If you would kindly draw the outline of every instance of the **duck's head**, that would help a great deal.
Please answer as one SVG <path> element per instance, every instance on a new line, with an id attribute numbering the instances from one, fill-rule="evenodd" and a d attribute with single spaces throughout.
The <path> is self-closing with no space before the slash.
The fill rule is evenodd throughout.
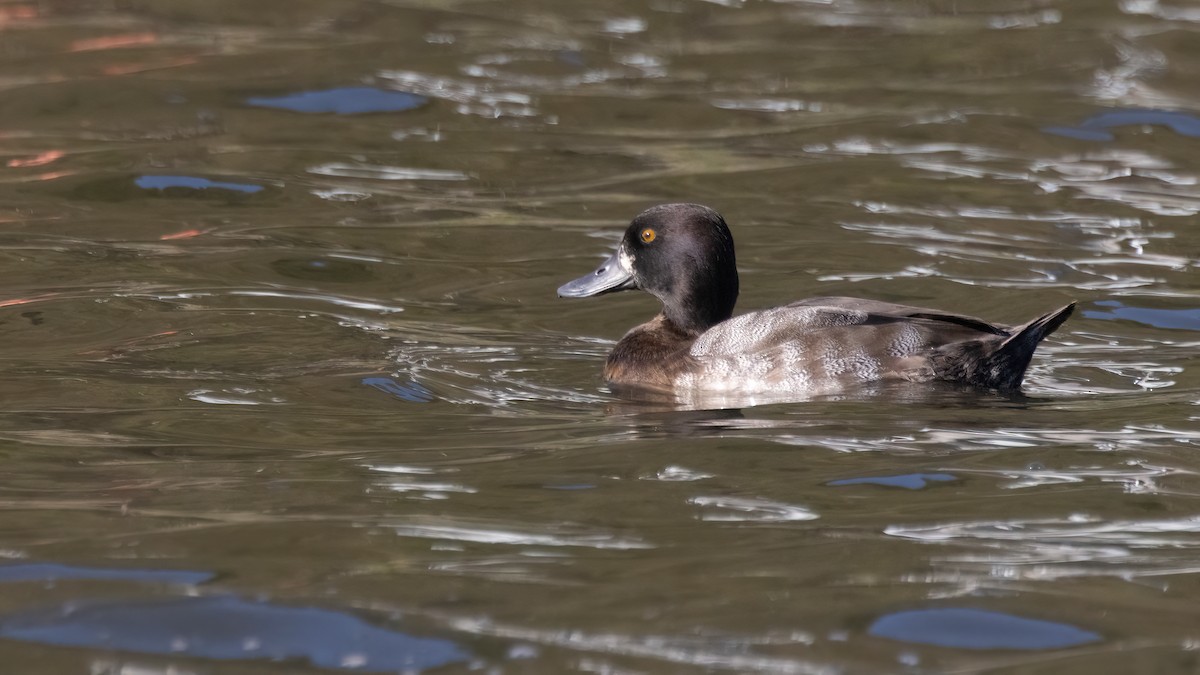
<path id="1" fill-rule="evenodd" d="M 616 251 L 593 272 L 561 286 L 558 290 L 559 297 L 588 297 L 622 290 L 641 289 L 657 297 L 663 303 L 663 315 L 676 327 L 684 332 L 698 334 L 731 316 L 739 288 L 732 236 L 722 216 L 714 210 L 698 204 L 666 204 L 647 209 L 633 219 Z"/>

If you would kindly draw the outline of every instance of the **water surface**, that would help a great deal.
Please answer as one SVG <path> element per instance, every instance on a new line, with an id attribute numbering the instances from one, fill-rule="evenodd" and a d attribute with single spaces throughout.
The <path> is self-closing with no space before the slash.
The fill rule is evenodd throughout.
<path id="1" fill-rule="evenodd" d="M 1200 16 L 1187 3 L 1152 0 L 951 3 L 935 1 L 359 2 L 11 3 L 0 6 L 0 324 L 4 339 L 0 451 L 6 467 L 0 504 L 0 662 L 21 673 L 162 673 L 394 672 L 599 673 L 1192 672 L 1200 667 L 1200 423 L 1198 233 Z M 1076 299 L 1078 313 L 1038 351 L 1022 396 L 930 389 L 870 392 L 798 402 L 742 401 L 684 407 L 633 402 L 610 393 L 598 377 L 604 356 L 624 331 L 656 311 L 651 297 L 630 293 L 577 301 L 557 300 L 553 290 L 601 261 L 638 210 L 667 201 L 700 201 L 724 212 L 737 239 L 745 311 L 811 295 L 857 295 L 1020 322 Z"/>

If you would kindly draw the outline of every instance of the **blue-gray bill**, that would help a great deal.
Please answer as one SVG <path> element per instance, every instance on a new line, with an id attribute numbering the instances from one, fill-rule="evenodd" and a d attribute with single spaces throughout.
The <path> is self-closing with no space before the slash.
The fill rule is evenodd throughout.
<path id="1" fill-rule="evenodd" d="M 593 272 L 565 284 L 559 287 L 557 293 L 559 297 L 589 297 L 611 292 L 635 288 L 635 284 L 633 274 L 628 265 L 622 258 L 620 247 Z"/>

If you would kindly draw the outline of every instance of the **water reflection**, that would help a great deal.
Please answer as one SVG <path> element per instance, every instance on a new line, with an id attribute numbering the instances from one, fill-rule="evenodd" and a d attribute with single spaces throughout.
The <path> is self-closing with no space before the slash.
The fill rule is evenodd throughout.
<path id="1" fill-rule="evenodd" d="M 945 473 L 920 473 L 889 476 L 876 476 L 839 479 L 826 483 L 831 486 L 860 485 L 878 485 L 888 487 L 897 487 L 912 490 L 924 489 L 934 483 L 949 482 L 959 480 L 956 476 Z"/>
<path id="2" fill-rule="evenodd" d="M 1090 318 L 1135 321 L 1160 328 L 1190 330 L 1196 331 L 1200 329 L 1200 308 L 1178 309 L 1163 309 L 1127 306 L 1117 300 L 1108 300 L 1095 303 L 1098 307 L 1111 308 L 1104 311 L 1093 311 L 1086 313 Z"/>
<path id="3" fill-rule="evenodd" d="M 141 602 L 86 603 L 49 611 L 25 613 L 0 619 L 0 637 L 46 644 L 225 660 L 299 660 L 324 668 L 370 672 L 421 671 L 471 659 L 469 653 L 450 640 L 419 637 L 374 626 L 351 614 L 310 607 L 298 607 L 248 601 L 230 595 Z"/>
<path id="4" fill-rule="evenodd" d="M 145 175 L 137 177 L 134 182 L 138 187 L 150 190 L 168 190 L 175 188 L 186 190 L 203 190 L 208 189 L 231 190 L 251 194 L 264 190 L 262 186 L 252 184 L 215 181 L 205 178 L 186 176 L 152 175 Z"/>
<path id="5" fill-rule="evenodd" d="M 914 643 L 966 649 L 1017 649 L 1022 650 L 1059 649 L 1099 641 L 1100 635 L 1065 624 L 1016 616 L 993 611 L 964 608 L 945 608 L 902 611 L 879 618 L 869 628 L 870 634 L 891 639 Z"/>
<path id="6" fill-rule="evenodd" d="M 819 515 L 802 506 L 777 502 L 759 498 L 715 496 L 697 496 L 689 499 L 688 503 L 703 508 L 699 518 L 704 521 L 719 522 L 779 522 L 813 520 Z"/>
<path id="7" fill-rule="evenodd" d="M 1090 116 L 1075 127 L 1047 127 L 1042 130 L 1046 132 L 1080 140 L 1097 141 L 1115 141 L 1115 135 L 1106 130 L 1129 126 L 1163 126 L 1180 135 L 1200 138 L 1200 117 L 1184 112 L 1130 109 L 1109 111 Z"/>
<path id="8" fill-rule="evenodd" d="M 1186 671 L 1196 641 L 1200 390 L 1196 367 L 1197 113 L 1194 10 L 1181 0 L 1046 3 L 634 1 L 605 5 L 484 1 L 453 3 L 0 3 L 0 229 L 3 489 L 0 493 L 1 626 L 28 639 L 3 639 L 5 672 L 191 672 L 216 675 L 320 669 L 401 671 L 843 673 L 1025 671 L 1168 672 Z M 598 372 L 615 339 L 654 308 L 646 297 L 568 308 L 551 297 L 558 282 L 645 205 L 700 200 L 733 214 L 749 309 L 814 295 L 854 295 L 1014 320 L 1075 298 L 1083 311 L 1038 353 L 1020 398 L 943 389 L 874 390 L 804 401 L 635 399 L 606 388 Z M 937 642 L 1004 635 L 1008 653 Z M 1103 641 L 1033 647 L 1032 633 Z M 214 597 L 207 569 L 235 596 Z M 869 634 L 876 621 L 897 639 Z"/>
<path id="9" fill-rule="evenodd" d="M 727 634 L 696 637 L 659 635 L 635 636 L 616 634 L 600 634 L 581 631 L 542 631 L 488 621 L 461 619 L 453 621 L 454 628 L 467 633 L 516 639 L 583 652 L 628 657 L 632 656 L 695 668 L 725 671 L 759 673 L 780 673 L 790 675 L 833 675 L 842 671 L 838 666 L 805 659 L 781 657 L 753 652 L 752 647 L 782 644 L 804 644 L 812 641 L 811 637 L 799 631 L 776 637 L 745 637 Z M 601 672 L 611 672 L 607 667 Z"/>
<path id="10" fill-rule="evenodd" d="M 0 565 L 0 583 L 8 583 L 38 581 L 48 582 L 82 580 L 113 581 L 128 581 L 142 583 L 159 583 L 192 586 L 211 580 L 215 575 L 208 572 L 177 570 L 102 568 L 83 567 L 49 562 L 39 563 L 15 563 Z"/>
<path id="11" fill-rule="evenodd" d="M 415 381 L 402 382 L 393 378 L 381 377 L 369 377 L 362 380 L 363 384 L 370 386 L 385 392 L 405 401 L 420 403 L 426 403 L 434 399 L 434 395 L 424 387 Z"/>
<path id="12" fill-rule="evenodd" d="M 622 550 L 654 548 L 653 544 L 634 537 L 624 537 L 610 533 L 583 531 L 579 528 L 555 524 L 543 526 L 539 530 L 529 529 L 522 531 L 510 529 L 510 523 L 455 523 L 448 519 L 440 519 L 432 523 L 404 523 L 395 525 L 392 529 L 401 537 L 410 537 L 511 546 L 579 547 Z"/>
<path id="13" fill-rule="evenodd" d="M 1127 521 L 1106 520 L 1093 515 L 1079 514 L 1063 518 L 962 522 L 923 526 L 889 526 L 885 531 L 887 535 L 954 548 L 961 543 L 968 547 L 957 552 L 948 552 L 935 557 L 935 568 L 977 569 L 980 579 L 967 582 L 961 572 L 949 574 L 941 579 L 957 586 L 1008 580 L 1042 580 L 1102 576 L 1130 579 L 1194 574 L 1200 571 L 1194 560 L 1194 551 L 1200 547 L 1196 534 L 1200 532 L 1200 517 Z"/>
<path id="14" fill-rule="evenodd" d="M 369 87 L 347 87 L 316 91 L 309 91 L 273 97 L 265 96 L 257 96 L 246 99 L 246 104 L 257 107 L 274 108 L 304 113 L 333 113 L 343 115 L 386 112 L 397 112 L 419 107 L 426 102 L 427 98 L 406 92 L 386 90 Z"/>

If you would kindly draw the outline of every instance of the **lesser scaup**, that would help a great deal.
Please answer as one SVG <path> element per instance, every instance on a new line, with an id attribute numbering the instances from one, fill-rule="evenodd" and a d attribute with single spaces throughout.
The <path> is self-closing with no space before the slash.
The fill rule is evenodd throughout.
<path id="1" fill-rule="evenodd" d="M 972 317 L 860 298 L 818 297 L 731 318 L 739 287 L 732 236 L 720 213 L 697 204 L 668 204 L 650 208 L 633 219 L 616 251 L 593 272 L 558 288 L 560 297 L 586 297 L 633 288 L 647 291 L 663 302 L 661 314 L 628 332 L 611 351 L 604 369 L 604 378 L 614 385 L 678 391 L 691 390 L 737 393 L 835 393 L 857 384 L 890 380 L 917 382 L 945 381 L 1002 390 L 1018 390 L 1036 345 L 1071 316 L 1074 302 L 1012 329 Z"/>

